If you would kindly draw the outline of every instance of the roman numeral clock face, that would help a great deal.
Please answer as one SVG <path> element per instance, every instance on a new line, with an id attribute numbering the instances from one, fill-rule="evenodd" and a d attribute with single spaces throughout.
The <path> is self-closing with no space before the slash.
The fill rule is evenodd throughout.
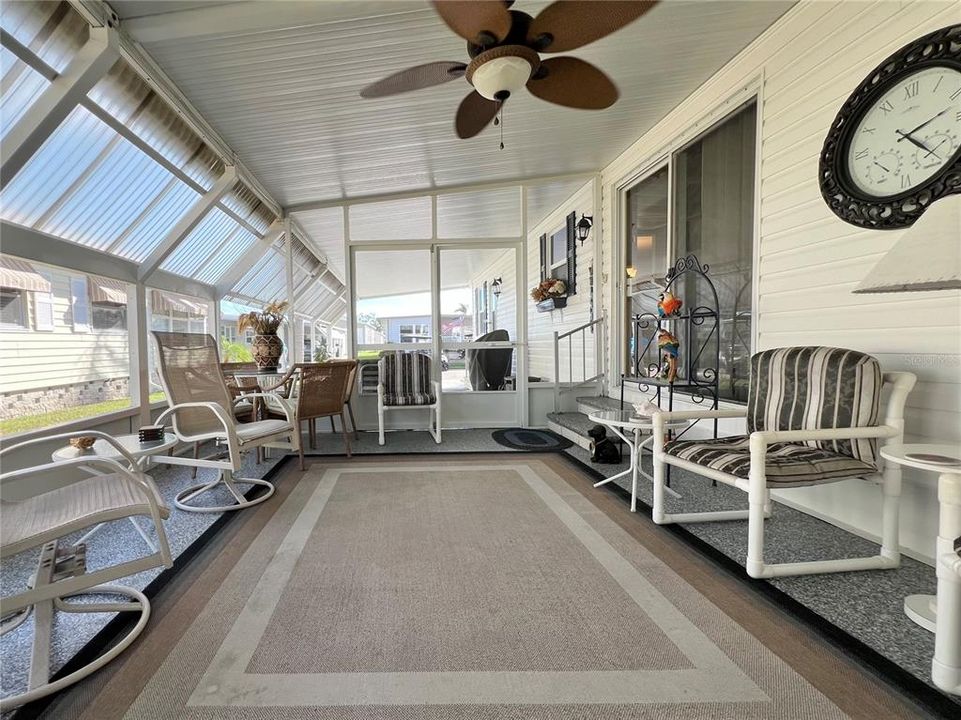
<path id="1" fill-rule="evenodd" d="M 847 151 L 846 164 L 850 182 L 866 196 L 881 198 L 896 196 L 919 187 L 952 162 L 958 155 L 961 142 L 961 72 L 949 67 L 935 65 L 904 76 L 878 97 L 864 113 L 851 135 Z"/>

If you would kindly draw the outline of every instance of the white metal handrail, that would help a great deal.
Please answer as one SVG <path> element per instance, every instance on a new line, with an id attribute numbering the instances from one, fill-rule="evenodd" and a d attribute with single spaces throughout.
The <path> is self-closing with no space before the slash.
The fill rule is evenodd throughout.
<path id="1" fill-rule="evenodd" d="M 595 373 L 591 378 L 587 378 L 587 359 L 588 355 L 587 340 L 588 331 L 594 334 L 594 341 L 591 348 L 591 352 L 604 347 L 604 314 L 592 321 L 562 333 L 553 332 L 554 384 L 554 412 L 559 411 L 561 394 L 572 392 L 579 388 L 597 381 L 604 377 L 604 373 L 600 371 L 601 364 L 595 359 Z M 564 389 L 561 376 L 560 343 L 566 339 L 568 344 L 567 382 L 569 386 Z M 573 374 L 574 370 L 574 339 L 578 334 L 581 339 L 580 347 L 581 361 L 581 380 L 575 383 Z"/>

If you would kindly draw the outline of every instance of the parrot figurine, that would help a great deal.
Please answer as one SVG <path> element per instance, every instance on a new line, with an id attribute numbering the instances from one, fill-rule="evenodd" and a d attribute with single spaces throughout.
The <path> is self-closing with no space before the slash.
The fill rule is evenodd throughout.
<path id="1" fill-rule="evenodd" d="M 679 352 L 679 342 L 676 336 L 664 329 L 658 331 L 658 347 L 664 362 L 664 367 L 662 370 L 662 377 L 670 382 L 674 382 L 677 374 L 677 363 Z"/>
<path id="2" fill-rule="evenodd" d="M 684 302 L 678 298 L 669 291 L 666 291 L 660 295 L 657 305 L 658 317 L 664 318 L 676 315 L 680 310 Z"/>

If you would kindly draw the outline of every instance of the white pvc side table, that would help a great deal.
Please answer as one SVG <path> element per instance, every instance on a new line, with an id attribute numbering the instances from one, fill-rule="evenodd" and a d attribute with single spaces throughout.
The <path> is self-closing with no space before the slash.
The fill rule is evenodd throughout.
<path id="1" fill-rule="evenodd" d="M 595 488 L 630 474 L 632 479 L 631 492 L 631 513 L 636 511 L 637 480 L 639 473 L 652 482 L 654 477 L 640 469 L 641 454 L 644 447 L 650 447 L 653 443 L 653 434 L 641 441 L 641 432 L 650 433 L 653 429 L 652 418 L 636 415 L 631 411 L 596 411 L 589 414 L 588 419 L 609 428 L 613 433 L 627 444 L 630 449 L 630 468 L 594 484 Z M 685 420 L 674 420 L 667 423 L 668 428 L 677 429 L 687 427 L 689 422 Z M 670 488 L 664 489 L 678 499 L 680 495 Z"/>
<path id="2" fill-rule="evenodd" d="M 936 549 L 937 596 L 913 595 L 905 599 L 905 613 L 922 627 L 935 631 L 935 650 L 932 662 L 932 679 L 935 685 L 949 693 L 961 694 L 961 461 L 961 447 L 948 445 L 911 444 L 882 446 L 880 453 L 884 459 L 895 463 L 939 474 L 938 493 L 940 508 L 939 528 Z M 935 456 L 958 459 L 957 463 L 936 462 Z"/>

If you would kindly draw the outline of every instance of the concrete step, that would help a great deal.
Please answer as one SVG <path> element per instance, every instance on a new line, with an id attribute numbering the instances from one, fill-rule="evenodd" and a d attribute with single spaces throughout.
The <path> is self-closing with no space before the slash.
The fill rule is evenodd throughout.
<path id="1" fill-rule="evenodd" d="M 590 449 L 590 439 L 586 432 L 596 424 L 589 420 L 586 414 L 579 412 L 569 412 L 565 413 L 547 413 L 548 428 L 585 449 Z"/>
<path id="2" fill-rule="evenodd" d="M 598 410 L 619 410 L 621 409 L 619 400 L 604 396 L 582 396 L 576 398 L 577 407 L 579 412 L 586 414 Z"/>

